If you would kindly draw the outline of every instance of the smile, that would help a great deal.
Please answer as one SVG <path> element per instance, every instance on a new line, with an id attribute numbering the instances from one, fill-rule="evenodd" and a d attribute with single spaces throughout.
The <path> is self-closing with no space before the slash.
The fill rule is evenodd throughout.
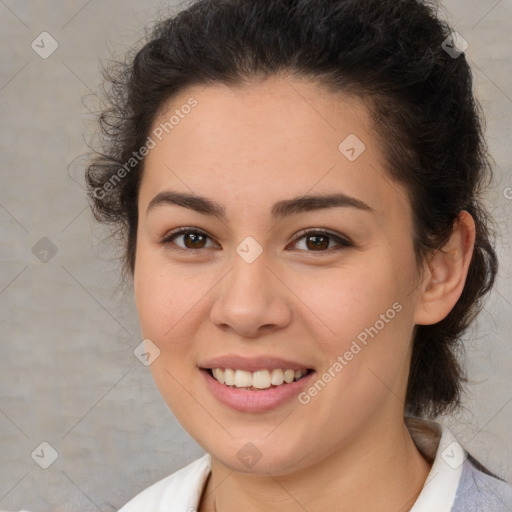
<path id="1" fill-rule="evenodd" d="M 317 372 L 311 369 L 305 370 L 280 369 L 251 371 L 216 368 L 201 368 L 200 372 L 203 376 L 206 387 L 211 395 L 220 404 L 241 412 L 259 413 L 269 411 L 287 403 L 297 403 L 296 397 L 310 385 Z M 279 383 L 273 385 L 272 380 Z"/>
<path id="2" fill-rule="evenodd" d="M 252 390 L 259 390 L 291 383 L 299 380 L 313 370 L 303 369 L 296 370 L 290 369 L 275 369 L 269 370 L 265 369 L 252 372 L 239 369 L 230 369 L 214 368 L 209 370 L 210 373 L 218 382 L 227 386 Z"/>

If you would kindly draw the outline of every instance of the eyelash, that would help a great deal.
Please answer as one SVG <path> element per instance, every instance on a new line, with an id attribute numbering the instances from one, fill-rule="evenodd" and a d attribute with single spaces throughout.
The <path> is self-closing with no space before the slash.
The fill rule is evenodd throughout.
<path id="1" fill-rule="evenodd" d="M 334 248 L 330 248 L 325 250 L 313 251 L 304 250 L 301 252 L 308 252 L 312 254 L 326 253 L 330 254 L 334 251 L 338 251 L 354 246 L 350 241 L 334 233 L 328 231 L 315 229 L 314 229 L 300 231 L 296 238 L 290 243 L 295 244 L 300 240 L 310 235 L 319 235 L 326 236 L 338 243 L 340 247 Z M 179 228 L 179 229 L 168 234 L 160 243 L 167 248 L 174 251 L 185 252 L 198 252 L 204 249 L 210 249 L 208 248 L 192 249 L 180 247 L 173 243 L 172 240 L 181 235 L 189 233 L 198 234 L 202 235 L 212 240 L 208 234 L 202 230 L 195 228 Z M 170 244 L 176 245 L 171 249 Z"/>

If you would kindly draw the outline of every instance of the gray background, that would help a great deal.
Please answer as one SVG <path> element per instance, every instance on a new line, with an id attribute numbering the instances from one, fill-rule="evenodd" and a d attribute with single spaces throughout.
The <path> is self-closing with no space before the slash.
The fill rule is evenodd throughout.
<path id="1" fill-rule="evenodd" d="M 1 156 L 0 219 L 2 242 L 0 249 L 0 509 L 13 510 L 24 508 L 34 511 L 114 511 L 142 489 L 202 455 L 203 451 L 186 433 L 167 408 L 154 385 L 149 370 L 134 357 L 133 350 L 141 341 L 130 287 L 120 284 L 116 255 L 103 229 L 95 224 L 88 210 L 83 185 L 84 155 L 89 151 L 85 143 L 96 128 L 85 96 L 97 90 L 101 81 L 99 62 L 122 54 L 144 36 L 144 27 L 162 7 L 175 5 L 169 2 L 128 0 L 48 1 L 0 0 L 0 152 Z M 510 136 L 512 119 L 512 0 L 448 0 L 442 4 L 449 20 L 470 44 L 466 53 L 473 67 L 477 91 L 487 118 L 487 133 L 490 149 L 496 163 L 496 179 L 488 202 L 499 224 L 501 268 L 497 286 L 468 339 L 469 375 L 474 381 L 460 414 L 439 420 L 450 426 L 463 445 L 491 468 L 512 482 L 512 359 L 511 202 L 504 193 L 512 184 Z M 60 46 L 48 59 L 42 59 L 30 46 L 42 31 L 48 31 Z M 45 440 L 58 452 L 58 459 L 47 469 L 40 468 L 30 455 Z M 47 237 L 57 251 L 53 256 Z"/>

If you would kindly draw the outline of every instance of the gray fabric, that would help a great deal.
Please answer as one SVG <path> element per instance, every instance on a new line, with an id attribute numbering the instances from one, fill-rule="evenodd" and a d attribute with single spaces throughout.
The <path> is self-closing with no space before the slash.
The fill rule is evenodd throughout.
<path id="1" fill-rule="evenodd" d="M 451 512 L 512 512 L 512 487 L 505 482 L 498 479 L 482 471 L 475 466 L 469 457 L 464 462 L 462 475 L 458 486 L 455 500 Z"/>

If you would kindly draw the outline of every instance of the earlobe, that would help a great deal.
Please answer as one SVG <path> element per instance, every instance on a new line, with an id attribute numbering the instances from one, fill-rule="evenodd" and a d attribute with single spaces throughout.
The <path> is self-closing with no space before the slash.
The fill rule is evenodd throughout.
<path id="1" fill-rule="evenodd" d="M 462 294 L 473 252 L 476 234 L 474 221 L 471 215 L 466 211 L 461 211 L 455 221 L 451 237 L 443 247 L 433 252 L 428 261 L 428 266 L 425 270 L 425 276 L 419 290 L 420 295 L 415 314 L 415 323 L 419 325 L 429 325 L 437 323 L 446 317 L 452 309 Z"/>

